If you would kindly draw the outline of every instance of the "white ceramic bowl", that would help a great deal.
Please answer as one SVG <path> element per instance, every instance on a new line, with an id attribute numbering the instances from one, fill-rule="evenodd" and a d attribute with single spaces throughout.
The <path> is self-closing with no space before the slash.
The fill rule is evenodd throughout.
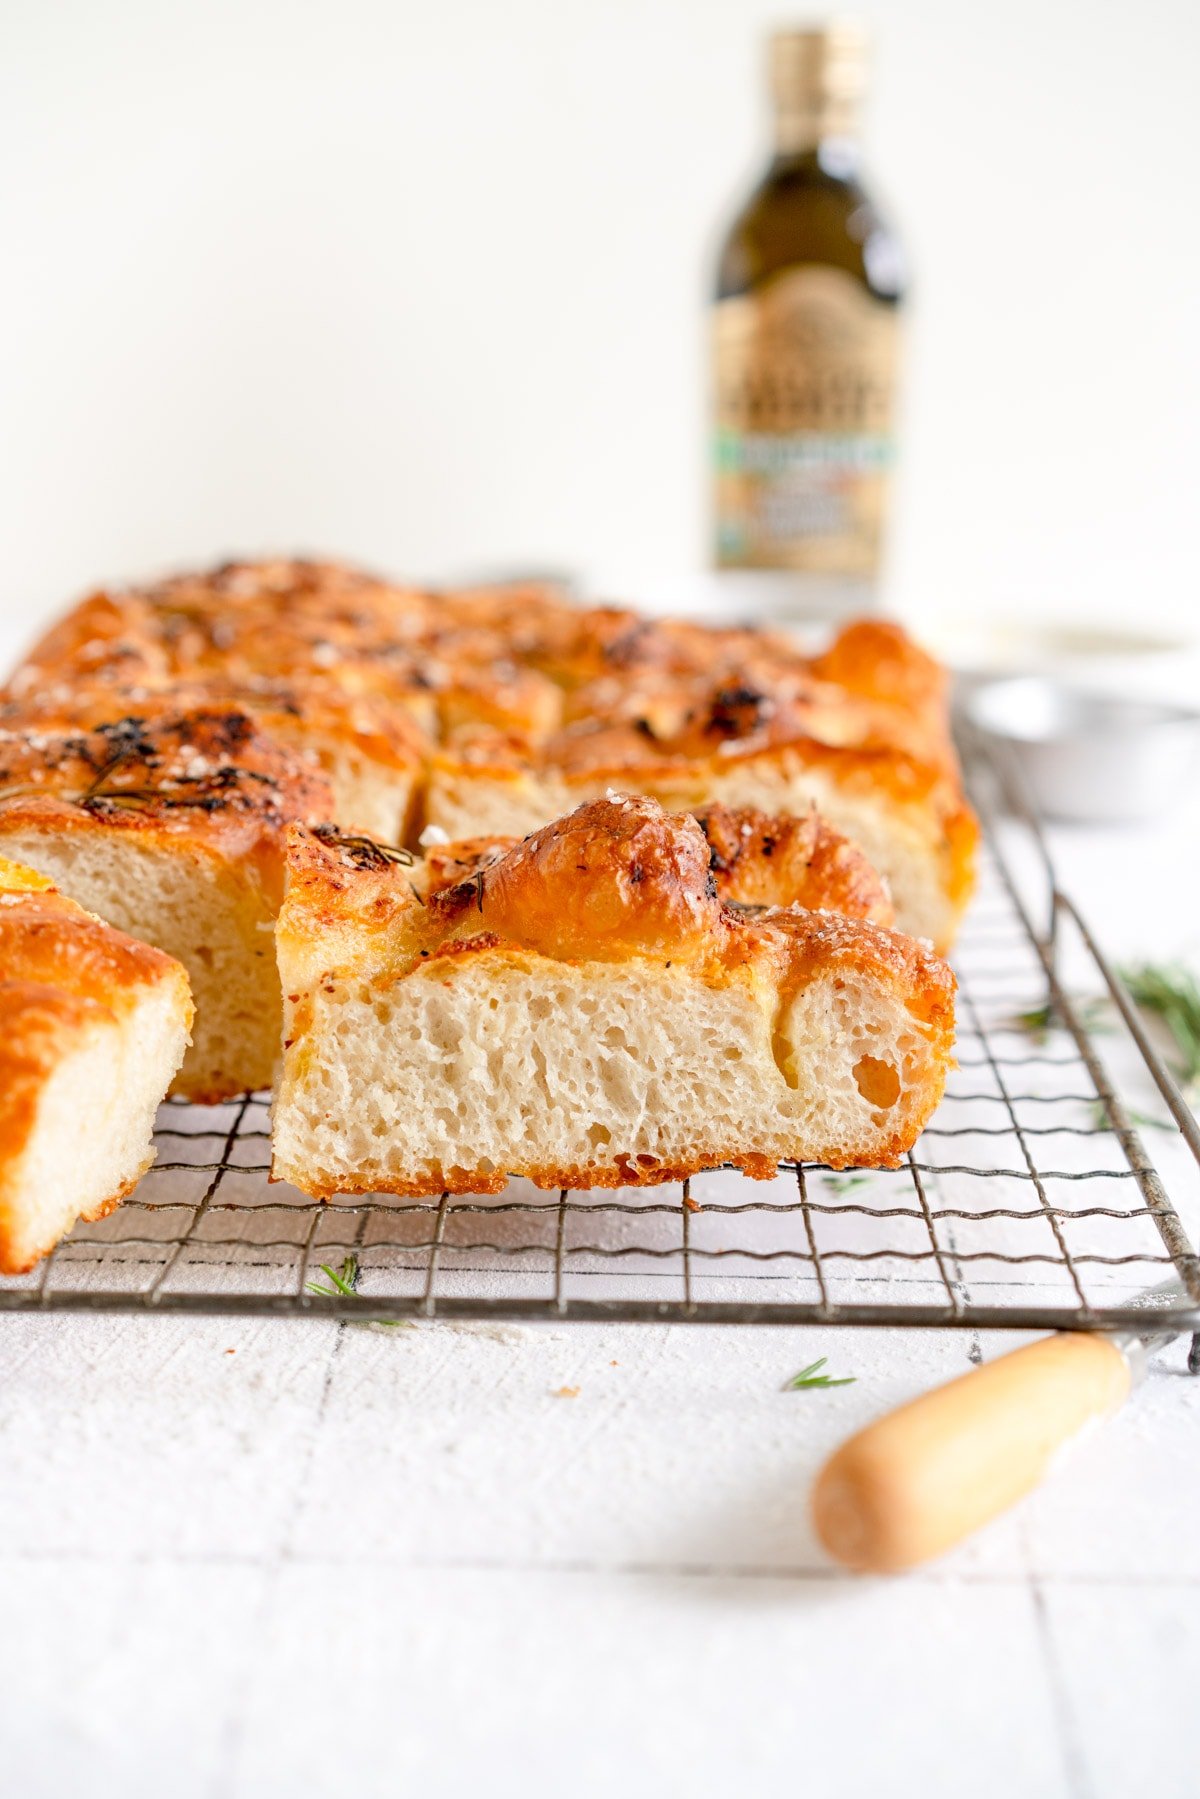
<path id="1" fill-rule="evenodd" d="M 1126 822 L 1150 817 L 1174 804 L 1200 761 L 1200 714 L 1174 704 L 1114 694 L 1101 694 L 1041 676 L 1021 676 L 980 684 L 963 702 L 967 718 L 991 741 L 1008 747 L 1038 808 L 1049 818 L 1091 822 Z"/>

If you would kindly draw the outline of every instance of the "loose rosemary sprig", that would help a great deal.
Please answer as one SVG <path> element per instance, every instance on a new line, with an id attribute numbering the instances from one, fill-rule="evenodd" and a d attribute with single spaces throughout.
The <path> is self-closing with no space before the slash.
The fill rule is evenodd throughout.
<path id="1" fill-rule="evenodd" d="M 1052 1001 L 1040 1006 L 1014 1015 L 1012 1021 L 1013 1026 L 1026 1032 L 1039 1045 L 1044 1044 L 1051 1029 L 1061 1027 L 1062 1022 Z M 1089 998 L 1076 998 L 1073 1002 L 1075 1010 L 1085 1029 L 1091 1034 L 1103 1034 L 1112 1030 L 1112 1023 L 1107 1000 L 1099 997 Z"/>
<path id="2" fill-rule="evenodd" d="M 857 1377 L 848 1377 L 834 1378 L 820 1372 L 825 1366 L 827 1358 L 821 1357 L 800 1371 L 784 1384 L 783 1391 L 787 1391 L 834 1388 L 856 1383 Z"/>
<path id="3" fill-rule="evenodd" d="M 321 1273 L 327 1278 L 327 1285 L 313 1279 L 305 1283 L 306 1291 L 319 1297 L 356 1296 L 360 1270 L 357 1257 L 349 1253 L 343 1260 L 340 1272 L 326 1264 L 320 1264 Z M 356 1319 L 349 1322 L 382 1328 L 415 1328 L 410 1320 Z"/>
<path id="4" fill-rule="evenodd" d="M 1123 966 L 1118 971 L 1137 1007 L 1161 1019 L 1177 1050 L 1175 1073 L 1186 1094 L 1194 1100 L 1200 1095 L 1200 978 L 1180 962 L 1156 964 L 1146 963 Z M 1074 1000 L 1075 1009 L 1085 1029 L 1094 1034 L 1114 1029 L 1112 1004 L 1105 996 Z M 1050 1029 L 1059 1023 L 1053 1001 L 1014 1016 L 1011 1024 L 1043 1043 Z M 1147 1118 L 1131 1120 L 1136 1123 L 1156 1124 L 1164 1121 Z"/>
<path id="5" fill-rule="evenodd" d="M 1121 968 L 1120 973 L 1135 1003 L 1145 1011 L 1160 1017 L 1172 1036 L 1178 1052 L 1177 1075 L 1184 1088 L 1194 1096 L 1200 1087 L 1200 983 L 1194 973 L 1179 963 L 1152 964 L 1145 963 Z"/>
<path id="6" fill-rule="evenodd" d="M 1131 1126 L 1136 1129 L 1151 1129 L 1164 1130 L 1173 1128 L 1169 1120 L 1126 1107 L 1125 1112 Z M 1097 1130 L 1108 1130 L 1110 1126 L 1109 1113 L 1104 1101 L 1097 1098 L 1091 1105 L 1091 1120 L 1093 1128 Z"/>

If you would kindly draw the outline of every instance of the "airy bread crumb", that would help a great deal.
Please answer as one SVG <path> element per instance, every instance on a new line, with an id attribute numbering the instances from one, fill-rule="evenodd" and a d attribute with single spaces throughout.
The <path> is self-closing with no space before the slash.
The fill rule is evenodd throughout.
<path id="1" fill-rule="evenodd" d="M 152 1160 L 151 1135 L 155 1112 L 183 1058 L 193 1012 L 185 970 L 169 957 L 122 935 L 59 894 L 44 877 L 0 859 L 0 1221 L 0 1274 L 26 1273 L 77 1221 L 106 1215 L 130 1191 Z"/>

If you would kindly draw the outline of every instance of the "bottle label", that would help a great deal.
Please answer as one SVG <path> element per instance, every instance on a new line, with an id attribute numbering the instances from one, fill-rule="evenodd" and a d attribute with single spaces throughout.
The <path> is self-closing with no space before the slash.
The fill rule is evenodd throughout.
<path id="1" fill-rule="evenodd" d="M 870 295 L 850 273 L 831 268 L 809 267 L 784 271 L 753 293 L 720 300 L 715 309 L 717 562 L 724 566 L 779 568 L 870 577 L 877 571 L 884 519 L 887 477 L 894 457 L 893 406 L 898 344 L 898 309 Z"/>

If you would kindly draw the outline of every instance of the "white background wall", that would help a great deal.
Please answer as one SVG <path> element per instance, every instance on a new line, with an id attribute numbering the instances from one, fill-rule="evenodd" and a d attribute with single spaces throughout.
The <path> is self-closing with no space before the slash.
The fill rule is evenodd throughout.
<path id="1" fill-rule="evenodd" d="M 757 167 L 765 142 L 760 39 L 780 8 L 749 0 L 216 0 L 177 6 L 142 0 L 0 0 L 0 624 L 26 620 L 92 582 L 231 551 L 304 545 L 431 578 L 509 564 L 565 566 L 596 582 L 649 587 L 704 564 L 703 306 L 718 229 Z M 1200 600 L 1200 542 L 1193 491 L 1200 462 L 1199 9 L 1192 0 L 879 1 L 859 8 L 879 33 L 869 139 L 880 186 L 900 220 L 917 277 L 891 600 L 904 611 L 1189 619 Z"/>

